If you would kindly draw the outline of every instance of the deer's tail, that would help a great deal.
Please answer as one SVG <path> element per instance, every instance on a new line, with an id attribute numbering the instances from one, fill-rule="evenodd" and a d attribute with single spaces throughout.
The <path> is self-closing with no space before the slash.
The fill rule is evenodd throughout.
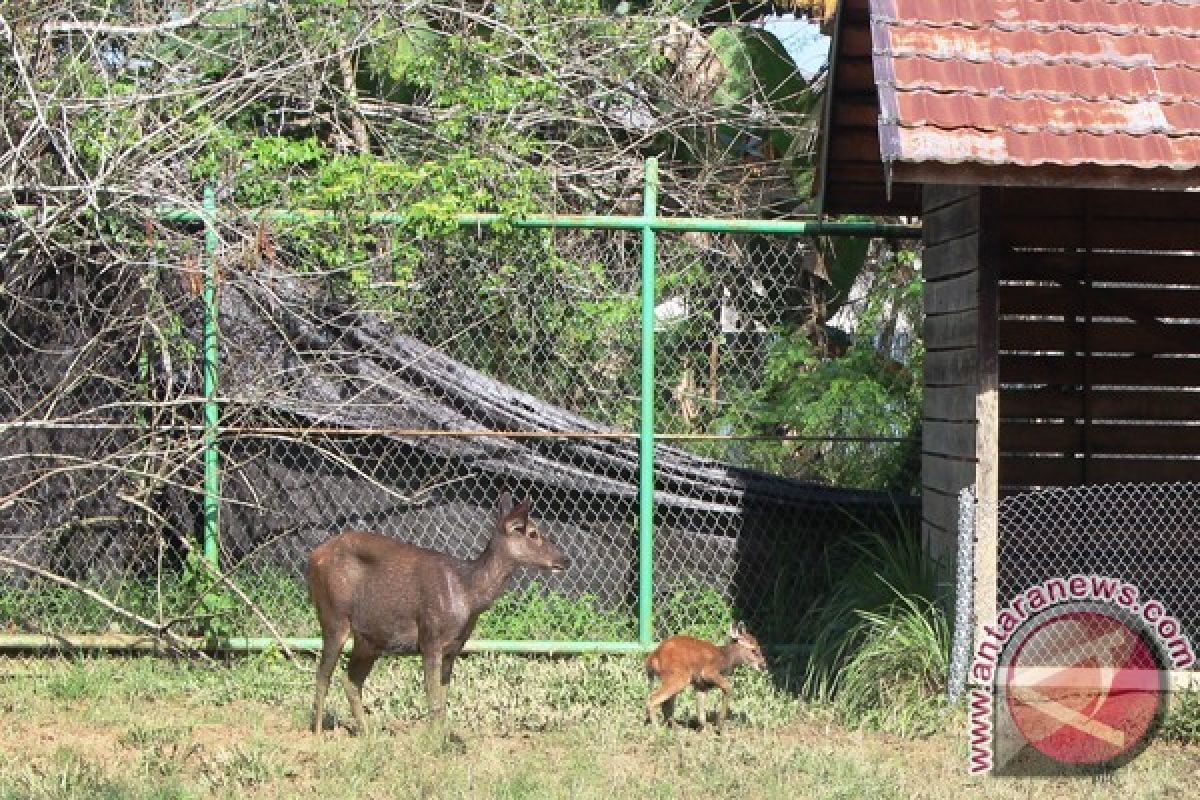
<path id="1" fill-rule="evenodd" d="M 659 674 L 660 666 L 659 656 L 657 650 L 648 656 L 645 661 L 645 668 L 647 676 L 652 678 L 657 676 Z"/>

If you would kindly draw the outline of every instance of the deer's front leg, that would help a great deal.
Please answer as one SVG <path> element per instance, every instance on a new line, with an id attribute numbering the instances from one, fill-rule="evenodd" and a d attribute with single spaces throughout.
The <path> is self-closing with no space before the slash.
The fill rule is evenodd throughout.
<path id="1" fill-rule="evenodd" d="M 431 719 L 442 721 L 445 717 L 445 706 L 446 696 L 445 685 L 442 679 L 444 667 L 443 656 L 439 648 L 430 648 L 423 653 L 424 682 Z"/>
<path id="2" fill-rule="evenodd" d="M 721 705 L 717 720 L 717 730 L 721 732 L 723 724 L 729 713 L 729 698 L 731 690 L 730 682 L 722 676 L 717 676 L 721 679 L 716 683 L 721 692 Z"/>
<path id="3" fill-rule="evenodd" d="M 451 679 L 454 666 L 459 653 L 458 649 L 454 649 L 443 654 L 440 673 L 441 685 L 445 690 L 448 686 Z"/>

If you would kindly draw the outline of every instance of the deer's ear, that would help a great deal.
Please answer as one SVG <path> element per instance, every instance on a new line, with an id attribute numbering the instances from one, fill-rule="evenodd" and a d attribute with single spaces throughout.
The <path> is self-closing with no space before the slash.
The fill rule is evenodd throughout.
<path id="1" fill-rule="evenodd" d="M 509 516 L 513 509 L 513 504 L 511 494 L 507 491 L 505 491 L 500 494 L 498 510 L 499 510 L 499 518 L 502 520 Z"/>
<path id="2" fill-rule="evenodd" d="M 729 635 L 730 639 L 736 641 L 739 637 L 739 627 L 731 623 L 728 635 Z"/>
<path id="3" fill-rule="evenodd" d="M 737 635 L 741 636 L 745 635 L 747 631 L 744 621 L 739 621 L 736 626 Z"/>
<path id="4" fill-rule="evenodd" d="M 506 506 L 502 504 L 502 514 L 499 521 L 501 530 L 507 533 L 513 533 L 515 528 L 524 526 L 528 519 L 529 513 L 529 505 L 527 501 L 522 501 L 514 507 L 510 497 Z"/>

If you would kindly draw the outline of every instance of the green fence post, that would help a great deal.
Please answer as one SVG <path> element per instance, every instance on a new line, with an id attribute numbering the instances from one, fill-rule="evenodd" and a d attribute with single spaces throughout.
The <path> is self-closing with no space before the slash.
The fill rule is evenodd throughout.
<path id="1" fill-rule="evenodd" d="M 653 585 L 653 531 L 654 517 L 655 349 L 656 237 L 652 221 L 657 212 L 658 163 L 656 157 L 646 159 L 644 170 L 644 193 L 642 239 L 641 373 L 640 388 L 639 527 L 639 643 L 647 649 L 654 641 L 652 607 Z"/>
<path id="2" fill-rule="evenodd" d="M 205 229 L 203 301 L 204 305 L 203 357 L 204 419 L 203 445 L 204 449 L 204 557 L 214 567 L 219 567 L 219 518 L 220 472 L 218 439 L 219 423 L 219 406 L 217 400 L 218 332 L 218 312 L 216 267 L 217 231 L 217 211 L 214 189 L 206 186 L 203 197 L 203 220 Z"/>

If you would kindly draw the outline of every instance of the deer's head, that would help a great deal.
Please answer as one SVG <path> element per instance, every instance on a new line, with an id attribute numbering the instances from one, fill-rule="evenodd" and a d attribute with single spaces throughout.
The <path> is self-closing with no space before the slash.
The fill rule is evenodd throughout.
<path id="1" fill-rule="evenodd" d="M 530 518 L 530 507 L 526 500 L 514 506 L 509 492 L 504 492 L 500 499 L 496 533 L 493 539 L 493 545 L 519 565 L 548 570 L 555 573 L 562 572 L 569 564 L 569 558 L 552 542 L 543 536 L 536 522 Z"/>
<path id="2" fill-rule="evenodd" d="M 746 665 L 763 672 L 768 668 L 758 641 L 746 628 L 743 622 L 739 622 L 735 625 L 731 625 L 729 632 L 730 642 L 727 646 L 727 651 L 731 662 L 731 666 Z"/>

